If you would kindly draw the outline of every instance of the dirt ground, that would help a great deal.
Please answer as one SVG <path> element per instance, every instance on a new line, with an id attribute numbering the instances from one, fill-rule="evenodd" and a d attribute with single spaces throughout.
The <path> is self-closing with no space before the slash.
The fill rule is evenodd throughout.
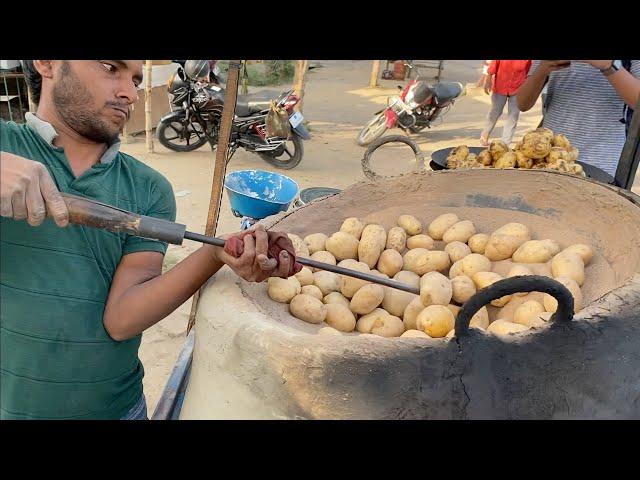
<path id="1" fill-rule="evenodd" d="M 332 61 L 318 60 L 310 63 L 319 66 L 308 73 L 303 112 L 314 138 L 304 143 L 304 158 L 296 169 L 281 172 L 297 181 L 301 189 L 317 186 L 344 188 L 364 178 L 360 163 L 365 149 L 355 143 L 356 134 L 375 112 L 385 106 L 388 96 L 398 94 L 397 86 L 406 82 L 381 79 L 381 87 L 368 88 L 371 61 Z M 214 157 L 208 145 L 190 153 L 177 153 L 166 149 L 155 140 L 153 154 L 146 153 L 144 135 L 129 137 L 123 150 L 163 173 L 173 185 L 178 208 L 177 221 L 186 224 L 190 231 L 204 232 L 207 215 Z M 431 128 L 411 136 L 417 142 L 427 158 L 435 150 L 462 143 L 479 146 L 479 137 L 490 103 L 489 97 L 475 85 L 482 62 L 475 60 L 454 60 L 445 62 L 442 80 L 458 81 L 467 86 L 467 95 L 459 99 L 443 119 Z M 185 339 L 186 328 L 191 302 L 191 298 L 173 313 L 143 334 L 140 356 L 145 368 L 144 386 L 149 414 L 153 413 Z M 372 165 L 379 173 L 389 175 L 412 171 L 416 160 L 407 146 L 382 148 L 374 157 Z M 238 150 L 228 166 L 228 171 L 258 169 L 277 171 L 256 155 Z M 226 195 L 222 201 L 218 234 L 239 230 L 240 220 L 233 216 Z M 165 261 L 165 269 L 170 268 L 198 247 L 196 243 L 188 241 L 182 246 L 170 246 Z M 527 130 L 536 127 L 541 117 L 540 102 L 529 111 L 521 114 L 515 138 Z M 492 134 L 492 138 L 500 138 L 503 122 L 501 118 Z M 634 185 L 634 192 L 640 193 L 640 177 Z M 402 134 L 396 128 L 391 134 Z M 434 71 L 424 70 L 424 75 Z"/>

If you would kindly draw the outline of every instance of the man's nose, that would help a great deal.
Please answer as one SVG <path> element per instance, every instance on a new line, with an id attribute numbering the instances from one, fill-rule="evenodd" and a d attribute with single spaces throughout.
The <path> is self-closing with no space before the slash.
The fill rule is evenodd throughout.
<path id="1" fill-rule="evenodd" d="M 132 104 L 137 102 L 139 98 L 138 90 L 133 81 L 123 81 L 120 85 L 117 95 L 118 99 L 126 99 L 128 104 Z"/>

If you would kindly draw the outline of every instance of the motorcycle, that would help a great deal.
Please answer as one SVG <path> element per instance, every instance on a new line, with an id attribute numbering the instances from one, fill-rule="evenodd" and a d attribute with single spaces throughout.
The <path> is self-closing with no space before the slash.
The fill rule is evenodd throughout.
<path id="1" fill-rule="evenodd" d="M 264 91 L 248 95 L 238 95 L 229 146 L 228 161 L 239 147 L 255 153 L 269 163 L 280 169 L 292 169 L 300 163 L 303 155 L 303 141 L 312 138 L 302 122 L 304 118 L 300 112 L 295 112 L 294 107 L 300 100 L 291 90 L 283 92 Z M 217 145 L 225 94 L 225 89 L 211 82 L 203 83 L 189 78 L 181 66 L 168 84 L 171 111 L 161 119 L 156 128 L 156 136 L 160 143 L 171 150 L 184 152 L 196 150 L 209 141 L 212 146 Z M 288 138 L 268 136 L 266 122 L 273 99 L 276 105 L 285 109 L 289 119 L 291 133 Z"/>
<path id="2" fill-rule="evenodd" d="M 457 99 L 465 94 L 465 90 L 462 84 L 458 82 L 440 82 L 434 85 L 430 85 L 425 78 L 420 75 L 412 61 L 404 64 L 411 70 L 416 70 L 415 78 L 411 79 L 403 90 L 401 86 L 397 86 L 402 91 L 399 97 L 391 97 L 386 108 L 375 113 L 374 117 L 364 126 L 357 136 L 356 140 L 359 145 L 364 146 L 369 144 L 384 134 L 386 130 L 398 127 L 413 133 L 419 132 L 425 128 L 430 128 L 435 119 L 443 117 L 448 111 Z"/>

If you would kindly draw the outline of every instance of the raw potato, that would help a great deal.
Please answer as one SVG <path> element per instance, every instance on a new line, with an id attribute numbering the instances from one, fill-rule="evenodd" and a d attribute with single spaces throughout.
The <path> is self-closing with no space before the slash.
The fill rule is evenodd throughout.
<path id="1" fill-rule="evenodd" d="M 433 249 L 435 245 L 434 240 L 430 236 L 423 234 L 412 236 L 407 239 L 406 246 L 409 249 L 423 248 L 429 250 Z"/>
<path id="2" fill-rule="evenodd" d="M 454 320 L 458 318 L 457 317 L 462 307 L 452 304 L 450 304 L 446 307 L 450 310 L 454 317 Z"/>
<path id="3" fill-rule="evenodd" d="M 370 313 L 379 306 L 382 302 L 385 294 L 384 289 L 381 285 L 373 284 L 368 284 L 358 290 L 353 297 L 350 303 L 350 308 L 352 312 L 363 315 Z"/>
<path id="4" fill-rule="evenodd" d="M 458 276 L 464 275 L 462 272 L 462 265 L 461 261 L 458 261 L 453 264 L 450 268 L 449 273 L 449 278 L 452 279 Z"/>
<path id="5" fill-rule="evenodd" d="M 347 259 L 356 259 L 358 254 L 359 241 L 356 237 L 346 232 L 341 231 L 333 234 L 326 241 L 326 249 L 334 256 L 336 260 L 341 261 Z"/>
<path id="6" fill-rule="evenodd" d="M 422 331 L 415 329 L 411 329 L 406 331 L 400 335 L 400 337 L 407 338 L 431 338 L 431 337 Z"/>
<path id="7" fill-rule="evenodd" d="M 500 156 L 500 158 L 494 162 L 493 167 L 497 169 L 508 168 L 515 168 L 517 161 L 517 155 L 513 152 L 509 151 Z"/>
<path id="8" fill-rule="evenodd" d="M 423 269 L 426 262 L 426 254 L 430 251 L 424 248 L 415 248 L 408 251 L 404 254 L 403 261 L 403 267 L 404 269 L 415 273 L 419 275 L 426 273 L 426 271 L 421 273 L 420 274 L 420 270 Z"/>
<path id="9" fill-rule="evenodd" d="M 565 276 L 571 278 L 576 281 L 579 286 L 583 285 L 585 279 L 584 264 L 582 257 L 573 251 L 565 251 L 554 256 L 551 262 L 551 269 L 554 278 Z"/>
<path id="10" fill-rule="evenodd" d="M 489 150 L 485 149 L 486 150 L 482 150 L 478 155 L 477 160 L 480 163 L 484 166 L 489 166 L 493 163 L 493 159 Z"/>
<path id="11" fill-rule="evenodd" d="M 386 249 L 393 249 L 401 253 L 404 251 L 407 245 L 407 235 L 404 229 L 400 227 L 394 227 L 389 230 L 386 245 Z"/>
<path id="12" fill-rule="evenodd" d="M 339 292 L 332 292 L 323 297 L 323 303 L 327 305 L 334 304 L 339 304 L 345 306 L 348 310 L 350 305 L 350 300 L 345 297 Z"/>
<path id="13" fill-rule="evenodd" d="M 451 213 L 447 213 L 439 216 L 430 223 L 428 229 L 428 233 L 431 238 L 435 240 L 441 240 L 445 232 L 452 226 L 460 220 L 457 215 Z"/>
<path id="14" fill-rule="evenodd" d="M 298 280 L 299 281 L 301 286 L 312 285 L 314 280 L 313 273 L 310 268 L 306 267 L 303 267 L 300 272 L 298 272 L 295 276 Z"/>
<path id="15" fill-rule="evenodd" d="M 446 338 L 454 338 L 455 336 L 455 328 L 451 330 L 447 333 Z"/>
<path id="16" fill-rule="evenodd" d="M 494 272 L 478 272 L 471 277 L 478 290 L 485 288 L 498 281 L 503 279 L 502 276 Z M 511 299 L 511 295 L 507 295 L 491 301 L 491 305 L 498 307 L 502 307 L 508 303 Z"/>
<path id="17" fill-rule="evenodd" d="M 446 253 L 448 253 L 452 264 L 460 260 L 466 256 L 472 253 L 470 247 L 466 244 L 459 241 L 455 241 L 448 244 L 444 249 Z"/>
<path id="18" fill-rule="evenodd" d="M 311 259 L 321 262 L 333 265 L 337 265 L 336 257 L 328 251 L 318 251 L 311 255 Z M 321 270 L 317 268 L 312 268 L 312 271 L 315 272 Z"/>
<path id="19" fill-rule="evenodd" d="M 291 314 L 297 318 L 307 322 L 317 324 L 321 323 L 325 320 L 327 313 L 327 307 L 319 300 L 309 295 L 303 294 L 298 294 L 290 302 L 289 307 Z"/>
<path id="20" fill-rule="evenodd" d="M 314 282 L 313 284 L 319 288 L 324 296 L 325 296 L 332 292 L 336 291 L 340 291 L 340 276 L 332 272 L 324 271 L 318 271 L 313 274 L 314 276 Z"/>
<path id="21" fill-rule="evenodd" d="M 480 233 L 481 234 L 476 234 L 471 237 L 468 241 L 468 245 L 472 253 L 484 254 L 485 250 L 487 244 L 489 239 L 489 235 Z"/>
<path id="22" fill-rule="evenodd" d="M 398 219 L 397 223 L 399 227 L 403 228 L 407 233 L 407 235 L 412 236 L 416 235 L 421 234 L 423 229 L 420 221 L 415 217 L 411 215 L 401 215 Z"/>
<path id="23" fill-rule="evenodd" d="M 449 304 L 452 298 L 452 285 L 450 280 L 445 276 L 438 272 L 433 271 L 425 274 L 420 281 L 420 298 L 424 306 L 437 305 L 441 305 L 445 306 Z"/>
<path id="24" fill-rule="evenodd" d="M 545 137 L 535 132 L 532 132 L 525 134 L 520 150 L 526 157 L 534 159 L 541 159 L 547 156 L 552 148 L 552 144 L 547 137 Z"/>
<path id="25" fill-rule="evenodd" d="M 485 248 L 484 254 L 490 261 L 497 261 L 504 260 L 511 257 L 513 254 L 521 244 L 520 240 L 516 237 L 511 235 L 494 233 L 490 237 Z"/>
<path id="26" fill-rule="evenodd" d="M 369 266 L 369 268 L 374 268 L 378 261 L 380 255 L 384 249 L 386 244 L 386 233 L 384 229 L 381 225 L 371 224 L 364 228 L 358 248 L 358 255 L 359 261 L 363 262 Z"/>
<path id="27" fill-rule="evenodd" d="M 520 168 L 527 169 L 531 169 L 533 166 L 533 159 L 526 157 L 522 151 L 518 150 L 514 152 L 516 156 L 516 165 Z"/>
<path id="28" fill-rule="evenodd" d="M 502 319 L 498 319 L 493 322 L 488 326 L 487 331 L 493 333 L 497 335 L 506 335 L 518 333 L 528 330 L 530 327 L 523 325 L 507 321 Z"/>
<path id="29" fill-rule="evenodd" d="M 340 229 L 340 231 L 348 233 L 354 236 L 358 240 L 360 240 L 362 232 L 365 227 L 365 223 L 361 220 L 354 217 L 349 218 L 345 219 Z"/>
<path id="30" fill-rule="evenodd" d="M 486 257 L 482 255 L 478 254 L 470 254 L 465 257 L 460 261 L 461 267 L 461 274 L 465 275 L 471 278 L 473 277 L 473 275 L 479 272 L 487 272 L 491 271 L 491 261 Z"/>
<path id="31" fill-rule="evenodd" d="M 551 259 L 552 255 L 550 248 L 545 242 L 537 240 L 531 240 L 522 244 L 512 255 L 513 261 L 519 263 L 545 263 Z"/>
<path id="32" fill-rule="evenodd" d="M 326 315 L 325 321 L 328 325 L 341 332 L 352 332 L 355 328 L 356 324 L 356 320 L 355 316 L 347 306 L 339 303 L 331 303 L 326 305 L 327 314 Z"/>
<path id="33" fill-rule="evenodd" d="M 469 324 L 470 328 L 471 327 L 479 328 L 486 331 L 490 324 L 488 311 L 486 307 L 483 307 L 477 311 L 472 317 Z"/>
<path id="34" fill-rule="evenodd" d="M 580 287 L 576 281 L 571 278 L 563 276 L 555 278 L 555 279 L 566 287 L 572 294 L 574 301 L 574 313 L 576 313 L 582 309 L 583 303 L 583 296 Z M 558 303 L 556 299 L 551 295 L 545 293 L 543 301 L 544 305 L 544 309 L 548 312 L 554 313 L 557 311 Z"/>
<path id="35" fill-rule="evenodd" d="M 376 322 L 373 327 L 371 331 L 372 334 L 388 338 L 393 337 L 399 337 L 404 331 L 404 325 L 401 319 L 396 316 L 388 315 L 381 319 L 381 324 Z"/>
<path id="36" fill-rule="evenodd" d="M 417 329 L 417 317 L 419 314 L 425 307 L 422 303 L 419 296 L 414 295 L 415 298 L 407 305 L 404 311 L 403 318 L 403 322 L 406 330 Z"/>
<path id="37" fill-rule="evenodd" d="M 281 303 L 288 303 L 297 295 L 301 293 L 301 287 L 300 283 L 296 277 L 294 276 L 284 279 L 277 277 L 270 277 L 268 280 L 268 290 L 267 292 L 270 298 L 275 301 Z"/>
<path id="38" fill-rule="evenodd" d="M 326 250 L 326 242 L 328 238 L 326 234 L 320 233 L 316 233 L 307 236 L 303 239 L 308 248 L 310 254 L 312 255 L 316 252 Z"/>
<path id="39" fill-rule="evenodd" d="M 310 295 L 322 301 L 323 299 L 323 295 L 321 291 L 317 286 L 313 285 L 307 285 L 303 287 L 302 287 L 300 293 Z"/>
<path id="40" fill-rule="evenodd" d="M 351 299 L 358 289 L 371 282 L 344 275 L 340 275 L 340 291 L 344 297 Z M 370 273 L 369 267 L 364 263 L 352 259 L 349 259 L 341 261 L 338 265 L 347 268 L 365 273 Z"/>
<path id="41" fill-rule="evenodd" d="M 524 325 L 530 327 L 538 328 L 544 326 L 544 322 L 538 318 L 538 315 L 544 312 L 545 308 L 538 302 L 534 301 L 526 301 L 515 310 L 513 319 L 513 323 Z"/>
<path id="42" fill-rule="evenodd" d="M 446 243 L 450 243 L 456 241 L 460 242 L 465 243 L 476 233 L 476 229 L 472 221 L 467 220 L 463 220 L 451 226 L 443 235 L 442 240 Z"/>
<path id="43" fill-rule="evenodd" d="M 295 252 L 295 256 L 308 257 L 311 255 L 305 242 L 297 235 L 289 233 L 288 236 L 292 242 Z"/>
<path id="44" fill-rule="evenodd" d="M 323 327 L 318 330 L 318 334 L 325 335 L 342 335 L 339 331 L 329 326 L 327 327 Z"/>
<path id="45" fill-rule="evenodd" d="M 575 147 L 572 146 L 568 151 L 568 160 L 571 162 L 576 162 L 578 158 L 579 154 L 579 150 Z"/>
<path id="46" fill-rule="evenodd" d="M 578 254 L 583 260 L 585 266 L 590 264 L 594 254 L 593 249 L 589 245 L 583 244 L 573 244 L 563 250 L 571 252 Z"/>
<path id="47" fill-rule="evenodd" d="M 406 307 L 415 299 L 420 297 L 414 294 L 393 288 L 388 287 L 384 287 L 385 291 L 382 306 L 388 313 L 399 317 L 403 317 Z M 393 278 L 393 279 L 416 288 L 419 288 L 420 284 L 420 277 L 413 272 L 405 271 L 399 271 Z"/>
<path id="48" fill-rule="evenodd" d="M 474 283 L 470 278 L 465 275 L 460 275 L 451 279 L 452 291 L 452 299 L 459 304 L 463 304 L 476 293 L 477 289 Z"/>
<path id="49" fill-rule="evenodd" d="M 531 240 L 531 234 L 530 230 L 526 225 L 519 223 L 511 222 L 513 223 L 508 223 L 497 229 L 494 233 L 499 235 L 503 234 L 512 236 L 517 238 L 519 242 L 518 246 L 527 241 Z"/>
<path id="50" fill-rule="evenodd" d="M 431 251 L 421 248 L 410 250 L 404 255 L 404 269 L 415 273 L 421 276 L 431 271 L 443 271 L 450 267 L 451 263 L 449 255 L 443 251 Z"/>
<path id="51" fill-rule="evenodd" d="M 543 304 L 544 294 L 540 292 L 531 292 L 523 296 L 512 296 L 512 299 L 503 307 L 496 314 L 495 318 L 499 318 L 511 322 L 513 322 L 515 312 L 519 306 L 528 301 L 535 301 L 541 304 Z"/>
<path id="52" fill-rule="evenodd" d="M 504 155 L 509 152 L 509 148 L 504 142 L 496 140 L 491 142 L 489 146 L 489 151 L 492 157 L 494 163 L 500 159 Z"/>
<path id="53" fill-rule="evenodd" d="M 387 276 L 392 277 L 396 274 L 402 269 L 403 265 L 403 257 L 397 250 L 393 249 L 389 249 L 384 251 L 383 251 L 379 258 L 377 266 L 379 271 Z"/>
<path id="54" fill-rule="evenodd" d="M 540 241 L 545 245 L 545 246 L 551 253 L 552 257 L 553 256 L 560 252 L 560 247 L 558 243 L 554 240 L 550 239 L 544 239 Z"/>
<path id="55" fill-rule="evenodd" d="M 433 338 L 441 338 L 446 336 L 454 327 L 455 322 L 453 314 L 446 306 L 438 305 L 429 305 L 417 316 L 417 329 L 424 332 Z"/>
<path id="56" fill-rule="evenodd" d="M 568 150 L 572 147 L 568 139 L 565 135 L 561 134 L 556 134 L 553 139 L 553 145 L 556 147 L 560 147 Z"/>
<path id="57" fill-rule="evenodd" d="M 361 333 L 370 333 L 375 324 L 382 325 L 384 317 L 385 318 L 391 315 L 382 308 L 377 308 L 372 312 L 363 316 L 358 319 L 356 325 L 356 330 Z"/>
<path id="58" fill-rule="evenodd" d="M 531 269 L 523 265 L 514 265 L 509 271 L 506 277 L 507 278 L 518 276 L 532 275 L 534 274 Z M 523 296 L 527 295 L 527 292 L 518 292 L 513 295 L 519 296 Z"/>

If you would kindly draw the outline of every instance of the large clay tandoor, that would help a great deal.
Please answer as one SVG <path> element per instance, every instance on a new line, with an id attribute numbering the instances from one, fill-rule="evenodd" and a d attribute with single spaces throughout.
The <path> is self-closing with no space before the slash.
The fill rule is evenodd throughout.
<path id="1" fill-rule="evenodd" d="M 531 227 L 535 238 L 554 238 L 564 246 L 580 242 L 592 244 L 597 254 L 586 270 L 588 280 L 583 287 L 585 308 L 568 323 L 555 323 L 541 330 L 501 338 L 473 329 L 454 339 L 384 338 L 371 335 L 318 335 L 319 325 L 306 324 L 288 315 L 287 306 L 268 300 L 265 285 L 247 284 L 225 269 L 210 280 L 201 298 L 196 325 L 196 339 L 191 375 L 181 415 L 183 419 L 205 418 L 288 419 L 553 419 L 582 418 L 640 418 L 640 206 L 635 195 L 570 175 L 550 172 L 507 170 L 503 171 L 471 170 L 421 173 L 355 185 L 337 195 L 264 222 L 270 227 L 304 236 L 318 231 L 328 234 L 338 230 L 344 217 L 357 216 L 392 228 L 399 214 L 410 213 L 426 222 L 447 211 L 474 222 L 479 232 L 489 233 L 507 222 L 521 222 Z"/>

